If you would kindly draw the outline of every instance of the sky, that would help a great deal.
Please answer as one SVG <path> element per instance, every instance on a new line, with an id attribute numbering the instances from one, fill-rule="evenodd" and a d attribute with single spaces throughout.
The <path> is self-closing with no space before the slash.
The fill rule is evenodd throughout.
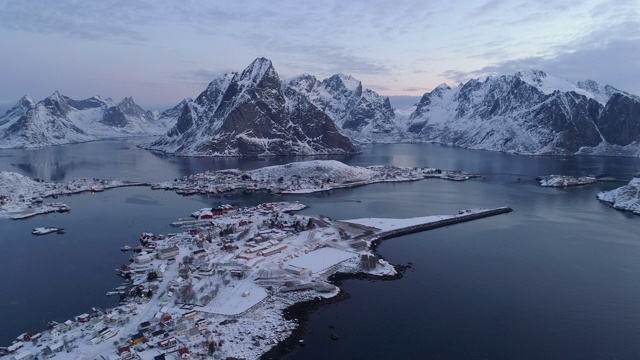
<path id="1" fill-rule="evenodd" d="M 241 71 L 258 56 L 270 59 L 281 78 L 307 73 L 323 79 L 337 73 L 349 74 L 362 81 L 363 85 L 384 95 L 420 96 L 442 83 L 453 85 L 475 78 L 483 79 L 489 75 L 510 75 L 520 70 L 537 69 L 570 81 L 592 80 L 640 95 L 640 0 L 484 0 L 334 0 L 261 0 L 192 1 L 96 0 L 69 1 L 65 0 L 0 0 L 0 109 L 8 109 L 26 94 L 39 101 L 57 91 L 76 100 L 97 95 L 119 101 L 129 95 L 145 109 L 166 109 L 188 97 L 194 98 L 218 75 L 232 71 Z"/>

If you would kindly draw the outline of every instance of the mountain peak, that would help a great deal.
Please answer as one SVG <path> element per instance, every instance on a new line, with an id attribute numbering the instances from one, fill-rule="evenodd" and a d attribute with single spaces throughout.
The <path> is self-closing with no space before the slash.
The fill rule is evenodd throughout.
<path id="1" fill-rule="evenodd" d="M 261 57 L 254 60 L 240 75 L 239 81 L 244 82 L 258 83 L 267 75 L 277 75 L 271 61 L 263 57 Z"/>
<path id="2" fill-rule="evenodd" d="M 360 81 L 349 75 L 342 74 L 336 74 L 322 81 L 328 87 L 337 88 L 342 87 L 351 92 L 360 94 L 362 90 L 362 86 Z"/>
<path id="3" fill-rule="evenodd" d="M 35 102 L 32 97 L 28 96 L 29 95 L 24 95 L 17 103 L 24 107 L 31 107 L 35 105 Z"/>
<path id="4" fill-rule="evenodd" d="M 525 70 L 517 72 L 515 76 L 528 83 L 532 85 L 537 86 L 542 85 L 547 75 L 546 73 L 540 70 L 530 69 L 532 70 Z"/>

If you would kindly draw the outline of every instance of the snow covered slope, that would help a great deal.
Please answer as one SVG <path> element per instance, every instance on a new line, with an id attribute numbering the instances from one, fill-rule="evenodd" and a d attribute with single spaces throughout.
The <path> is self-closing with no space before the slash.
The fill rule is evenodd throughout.
<path id="1" fill-rule="evenodd" d="M 313 104 L 329 115 L 342 132 L 358 142 L 396 142 L 402 139 L 402 132 L 394 122 L 395 114 L 388 98 L 384 97 L 369 89 L 363 90 L 361 82 L 350 76 L 342 74 L 337 74 L 321 81 L 310 75 L 305 74 L 286 80 L 287 85 L 295 89 L 309 98 Z"/>
<path id="2" fill-rule="evenodd" d="M 38 103 L 26 95 L 17 104 L 0 118 L 0 148 L 13 148 L 36 147 L 82 142 L 105 139 L 147 135 L 160 135 L 168 129 L 167 123 L 158 122 L 156 115 L 141 108 L 129 96 L 116 104 L 113 100 L 100 98 L 96 96 L 83 100 L 73 100 L 56 92 Z"/>
<path id="3" fill-rule="evenodd" d="M 640 101 L 637 97 L 608 86 L 601 86 L 592 81 L 575 84 L 550 76 L 541 71 L 528 71 L 509 76 L 489 77 L 485 81 L 471 80 L 454 88 L 443 84 L 423 96 L 411 115 L 405 119 L 396 119 L 404 126 L 411 141 L 421 141 L 434 142 L 469 148 L 538 155 L 588 153 L 606 155 L 636 155 L 640 138 Z"/>
<path id="4" fill-rule="evenodd" d="M 241 73 L 227 73 L 212 81 L 204 92 L 199 95 L 196 100 L 185 104 L 175 126 L 165 135 L 151 144 L 144 147 L 177 155 L 194 156 L 215 156 L 302 155 L 355 153 L 359 151 L 349 138 L 341 134 L 327 115 L 311 103 L 307 97 L 282 83 L 270 61 L 264 58 L 257 58 Z"/>

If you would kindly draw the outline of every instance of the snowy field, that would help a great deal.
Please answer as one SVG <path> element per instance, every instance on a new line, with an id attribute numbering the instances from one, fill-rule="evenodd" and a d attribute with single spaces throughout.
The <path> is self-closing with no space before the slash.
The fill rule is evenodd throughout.
<path id="1" fill-rule="evenodd" d="M 344 222 L 362 225 L 379 229 L 379 230 L 384 231 L 394 230 L 412 226 L 434 222 L 455 217 L 454 215 L 433 215 L 435 216 L 418 217 L 402 219 L 374 218 L 367 218 L 347 220 L 341 220 Z"/>
<path id="2" fill-rule="evenodd" d="M 347 260 L 354 258 L 357 254 L 329 247 L 325 247 L 313 251 L 290 260 L 286 262 L 287 265 L 291 265 L 302 268 L 307 268 L 314 274 L 318 274 L 323 272 L 330 268 Z"/>
<path id="3" fill-rule="evenodd" d="M 268 296 L 267 291 L 263 288 L 250 281 L 242 281 L 233 286 L 223 287 L 212 301 L 207 305 L 197 310 L 215 314 L 226 315 L 237 315 L 242 313 L 254 306 L 258 304 Z"/>

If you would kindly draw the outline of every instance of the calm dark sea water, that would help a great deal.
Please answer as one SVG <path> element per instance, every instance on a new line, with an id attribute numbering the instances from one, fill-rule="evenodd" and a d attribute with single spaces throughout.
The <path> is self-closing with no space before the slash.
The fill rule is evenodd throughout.
<path id="1" fill-rule="evenodd" d="M 378 250 L 391 263 L 414 263 L 403 279 L 395 281 L 346 281 L 345 288 L 352 298 L 313 313 L 305 345 L 288 359 L 413 359 L 612 358 L 616 359 L 637 358 L 640 351 L 640 246 L 637 234 L 639 217 L 612 210 L 594 199 L 597 192 L 614 188 L 623 183 L 605 183 L 581 188 L 547 189 L 535 185 L 534 176 L 552 174 L 609 175 L 628 180 L 640 170 L 639 159 L 583 157 L 528 157 L 427 145 L 369 145 L 361 155 L 336 158 L 352 165 L 393 164 L 403 166 L 430 166 L 480 173 L 487 178 L 458 183 L 437 180 L 369 186 L 302 196 L 252 195 L 248 197 L 181 197 L 172 193 L 141 188 L 126 188 L 62 198 L 74 208 L 69 214 L 55 214 L 22 221 L 1 220 L 0 284 L 0 345 L 8 344 L 21 332 L 45 328 L 46 320 L 63 320 L 96 307 L 114 306 L 115 300 L 103 294 L 120 283 L 113 270 L 128 258 L 117 249 L 125 244 L 134 244 L 141 231 L 172 232 L 167 223 L 205 205 L 230 202 L 245 206 L 271 200 L 299 200 L 311 206 L 303 212 L 343 219 L 366 217 L 406 217 L 453 213 L 465 208 L 510 205 L 514 213 L 393 239 L 382 244 Z M 0 151 L 0 169 L 54 181 L 64 181 L 84 177 L 112 178 L 147 181 L 161 181 L 201 171 L 226 168 L 250 169 L 289 162 L 293 159 L 210 159 L 162 157 L 137 148 L 130 142 L 102 142 L 35 150 Z M 29 231 L 35 226 L 60 226 L 68 229 L 65 235 L 32 236 Z M 333 332 L 341 337 L 336 342 L 329 339 Z"/>

